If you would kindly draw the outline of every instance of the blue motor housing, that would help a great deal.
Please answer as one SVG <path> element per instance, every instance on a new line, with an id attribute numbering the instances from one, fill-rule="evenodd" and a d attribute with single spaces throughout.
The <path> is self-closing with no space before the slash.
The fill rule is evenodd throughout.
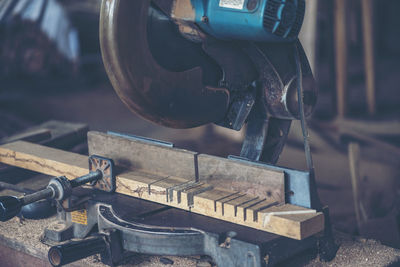
<path id="1" fill-rule="evenodd" d="M 191 0 L 193 6 L 195 10 L 195 21 L 205 32 L 219 39 L 228 40 L 249 40 L 267 42 L 288 42 L 293 41 L 297 38 L 303 22 L 305 10 L 305 0 Z"/>

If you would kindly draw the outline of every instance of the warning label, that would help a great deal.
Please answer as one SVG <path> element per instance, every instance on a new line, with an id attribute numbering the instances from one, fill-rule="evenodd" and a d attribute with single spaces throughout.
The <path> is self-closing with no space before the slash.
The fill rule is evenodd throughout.
<path id="1" fill-rule="evenodd" d="M 238 9 L 242 10 L 243 9 L 245 0 L 220 0 L 219 5 L 221 7 L 227 8 Z"/>
<path id="2" fill-rule="evenodd" d="M 71 212 L 71 221 L 74 223 L 82 224 L 83 225 L 87 225 L 87 212 L 84 208 L 83 210 L 80 210 Z"/>

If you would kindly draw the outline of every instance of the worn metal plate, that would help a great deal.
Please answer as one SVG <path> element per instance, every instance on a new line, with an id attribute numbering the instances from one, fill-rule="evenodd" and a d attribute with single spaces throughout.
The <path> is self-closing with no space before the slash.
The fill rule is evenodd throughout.
<path id="1" fill-rule="evenodd" d="M 97 189 L 99 189 L 108 192 L 115 192 L 116 188 L 116 179 L 114 173 L 114 164 L 112 160 L 110 159 L 94 155 L 93 155 L 89 157 L 89 170 L 90 172 L 101 171 L 102 175 L 102 179 L 92 182 L 92 186 Z"/>

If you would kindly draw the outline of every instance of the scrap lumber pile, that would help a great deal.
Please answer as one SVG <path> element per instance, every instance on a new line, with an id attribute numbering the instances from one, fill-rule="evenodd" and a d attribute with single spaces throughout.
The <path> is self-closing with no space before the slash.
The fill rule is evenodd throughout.
<path id="1" fill-rule="evenodd" d="M 41 77 L 51 75 L 63 75 L 67 76 L 76 72 L 79 53 L 79 45 L 77 32 L 72 26 L 63 7 L 55 0 L 5 0 L 0 2 L 0 60 L 2 63 L 0 66 L 0 77 Z"/>

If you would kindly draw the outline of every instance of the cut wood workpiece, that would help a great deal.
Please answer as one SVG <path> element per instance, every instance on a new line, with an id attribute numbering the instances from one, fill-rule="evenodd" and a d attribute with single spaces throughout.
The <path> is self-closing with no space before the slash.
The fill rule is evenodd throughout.
<path id="1" fill-rule="evenodd" d="M 154 173 L 135 167 L 117 173 L 117 192 L 128 195 L 219 219 L 284 236 L 296 239 L 303 239 L 322 231 L 324 226 L 324 218 L 321 212 L 285 203 L 278 198 L 272 196 L 264 198 L 224 188 L 217 187 L 197 179 L 187 179 L 170 174 Z M 82 155 L 21 141 L 0 146 L 0 162 L 45 174 L 55 176 L 65 176 L 70 179 L 87 174 L 88 170 L 88 157 Z M 121 158 L 111 158 L 118 163 Z M 188 155 L 194 152 L 182 151 Z M 252 168 L 248 165 L 242 168 Z M 262 180 L 267 177 L 257 177 Z M 171 164 L 170 169 L 175 169 Z M 135 146 L 139 146 L 136 141 Z M 174 150 L 179 151 L 173 148 L 168 148 Z M 201 177 L 201 173 L 197 174 Z"/>

